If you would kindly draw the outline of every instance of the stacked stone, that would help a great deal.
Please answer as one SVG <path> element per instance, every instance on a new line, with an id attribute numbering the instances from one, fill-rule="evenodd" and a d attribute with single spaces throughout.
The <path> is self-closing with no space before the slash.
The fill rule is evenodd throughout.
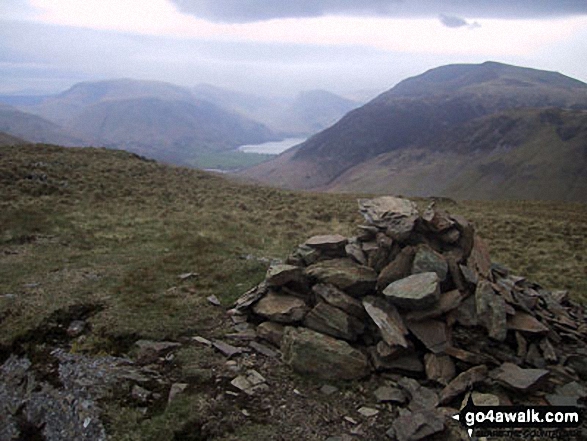
<path id="1" fill-rule="evenodd" d="M 283 358 L 294 370 L 327 379 L 357 379 L 376 371 L 390 371 L 420 380 L 420 384 L 437 389 L 437 405 L 455 404 L 469 391 L 491 392 L 500 404 L 509 404 L 531 396 L 534 402 L 545 404 L 575 404 L 585 389 L 579 384 L 587 379 L 587 322 L 584 308 L 569 299 L 565 291 L 549 292 L 491 261 L 487 246 L 467 220 L 430 206 L 421 215 L 414 203 L 403 198 L 381 197 L 373 200 L 359 200 L 359 208 L 366 221 L 356 237 L 348 238 L 338 235 L 314 236 L 298 247 L 288 258 L 285 264 L 272 266 L 261 284 L 243 295 L 236 303 L 234 313 L 247 314 L 249 321 L 257 324 L 257 335 L 281 348 Z"/>

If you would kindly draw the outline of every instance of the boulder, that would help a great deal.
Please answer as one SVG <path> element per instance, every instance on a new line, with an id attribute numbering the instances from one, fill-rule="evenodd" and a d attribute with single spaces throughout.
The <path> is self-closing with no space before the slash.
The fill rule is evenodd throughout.
<path id="1" fill-rule="evenodd" d="M 303 300 L 297 297 L 288 295 L 280 294 L 270 291 L 267 295 L 257 302 L 253 309 L 256 314 L 268 320 L 280 323 L 294 323 L 302 320 L 309 309 Z"/>
<path id="2" fill-rule="evenodd" d="M 425 309 L 433 307 L 438 301 L 440 294 L 439 279 L 437 274 L 432 272 L 418 274 L 412 275 L 388 285 L 383 291 L 384 296 L 399 307 L 409 310 Z"/>
<path id="3" fill-rule="evenodd" d="M 364 331 L 364 324 L 356 318 L 339 309 L 324 302 L 319 302 L 305 317 L 303 324 L 307 327 L 314 330 L 334 337 L 352 341 L 356 340 L 358 336 Z"/>
<path id="4" fill-rule="evenodd" d="M 283 355 L 283 360 L 297 372 L 311 375 L 328 380 L 348 380 L 357 379 L 367 376 L 371 370 L 367 357 L 360 351 L 350 346 L 347 342 L 304 328 L 286 327 L 281 347 Z"/>
<path id="5" fill-rule="evenodd" d="M 357 264 L 349 259 L 332 259 L 318 262 L 306 268 L 306 274 L 311 278 L 319 282 L 332 284 L 349 294 L 355 297 L 362 297 L 374 289 L 377 278 L 376 272 L 371 268 Z"/>

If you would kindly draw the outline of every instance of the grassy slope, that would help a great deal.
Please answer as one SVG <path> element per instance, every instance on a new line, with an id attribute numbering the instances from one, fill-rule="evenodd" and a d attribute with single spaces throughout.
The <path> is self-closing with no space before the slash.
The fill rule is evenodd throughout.
<path id="1" fill-rule="evenodd" d="M 170 339 L 198 334 L 210 337 L 221 337 L 228 331 L 223 311 L 208 304 L 206 297 L 215 293 L 225 306 L 263 277 L 267 264 L 243 256 L 283 258 L 294 245 L 314 234 L 333 232 L 350 235 L 359 221 L 354 195 L 296 193 L 239 184 L 200 171 L 164 166 L 124 152 L 99 149 L 68 149 L 46 146 L 0 147 L 0 347 L 34 336 L 35 329 L 72 305 L 100 305 L 101 310 L 89 319 L 93 329 L 88 339 L 78 343 L 74 350 L 124 352 L 137 338 Z M 582 204 L 497 202 L 467 202 L 456 205 L 445 200 L 446 207 L 475 221 L 481 234 L 489 239 L 494 259 L 552 288 L 570 288 L 575 298 L 587 299 L 586 270 L 583 253 L 587 246 L 587 207 Z M 187 346 L 176 357 L 183 370 L 192 369 L 204 378 L 194 391 L 157 416 L 145 420 L 138 410 L 115 405 L 108 412 L 109 429 L 116 439 L 171 439 L 180 427 L 190 427 L 196 418 L 214 422 L 215 415 L 240 415 L 238 408 L 213 408 L 205 380 L 214 366 L 222 365 L 225 360 L 206 348 Z M 231 439 L 277 439 L 284 430 L 293 435 L 300 420 L 286 412 L 282 420 L 262 417 L 237 422 Z M 275 368 L 271 377 L 287 385 L 271 392 L 271 400 L 284 401 L 284 391 L 304 386 L 303 379 L 293 378 L 287 369 Z M 306 425 L 319 424 L 322 402 L 304 398 L 303 407 L 314 409 L 301 417 Z M 194 271 L 200 276 L 182 281 L 177 275 Z M 349 401 L 346 412 L 356 405 Z"/>

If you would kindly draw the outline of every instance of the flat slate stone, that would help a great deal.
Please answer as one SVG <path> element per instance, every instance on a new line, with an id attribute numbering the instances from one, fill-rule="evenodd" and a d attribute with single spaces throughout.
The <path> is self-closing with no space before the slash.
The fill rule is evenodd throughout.
<path id="1" fill-rule="evenodd" d="M 348 242 L 347 238 L 338 234 L 333 235 L 320 235 L 314 236 L 307 240 L 304 244 L 309 247 L 316 249 L 322 252 L 344 255 L 345 246 Z"/>
<path id="2" fill-rule="evenodd" d="M 270 291 L 267 295 L 257 302 L 253 308 L 255 313 L 269 320 L 281 323 L 292 323 L 300 321 L 305 316 L 309 309 L 303 300 L 298 297 L 280 294 Z"/>
<path id="3" fill-rule="evenodd" d="M 355 341 L 359 335 L 363 333 L 364 329 L 364 324 L 358 319 L 335 307 L 323 302 L 319 302 L 305 317 L 304 322 L 304 326 L 317 331 L 327 334 L 336 338 L 340 338 L 351 341 Z"/>
<path id="4" fill-rule="evenodd" d="M 382 386 L 374 391 L 374 395 L 379 402 L 389 402 L 402 404 L 406 402 L 407 398 L 404 392 L 398 388 L 387 386 Z"/>
<path id="5" fill-rule="evenodd" d="M 410 273 L 415 253 L 415 248 L 408 246 L 403 248 L 400 252 L 388 265 L 383 268 L 379 274 L 377 282 L 377 290 L 382 291 L 390 284 L 396 281 L 404 278 L 410 275 Z"/>
<path id="6" fill-rule="evenodd" d="M 531 333 L 545 334 L 549 332 L 549 328 L 547 327 L 530 314 L 521 311 L 517 311 L 515 315 L 507 318 L 507 328 L 510 329 Z"/>
<path id="7" fill-rule="evenodd" d="M 370 365 L 366 356 L 360 351 L 350 346 L 347 342 L 304 328 L 286 327 L 281 347 L 284 362 L 291 366 L 296 372 L 313 375 L 319 378 L 330 380 L 350 380 L 362 378 L 370 373 Z"/>
<path id="8" fill-rule="evenodd" d="M 370 225 L 373 225 L 386 230 L 386 232 L 392 239 L 402 241 L 406 239 L 413 229 L 416 221 L 419 217 L 419 213 L 416 204 L 407 199 L 388 196 L 384 196 L 373 199 L 359 199 L 359 211 Z"/>
<path id="9" fill-rule="evenodd" d="M 366 318 L 366 313 L 360 300 L 355 299 L 333 285 L 327 284 L 317 284 L 312 287 L 312 291 L 316 294 L 318 298 L 333 306 L 342 310 L 349 314 L 361 319 Z"/>
<path id="10" fill-rule="evenodd" d="M 433 272 L 428 272 L 409 276 L 405 278 L 392 283 L 383 290 L 383 294 L 393 303 L 398 306 L 405 309 L 412 310 L 432 308 L 438 302 L 440 295 L 439 279 L 437 274 Z"/>
<path id="11" fill-rule="evenodd" d="M 299 283 L 302 282 L 304 277 L 302 268 L 292 265 L 282 264 L 274 265 L 269 268 L 266 275 L 266 279 L 267 286 L 272 287 L 278 287 L 286 284 L 291 282 L 295 282 Z"/>
<path id="12" fill-rule="evenodd" d="M 445 322 L 431 319 L 431 320 L 412 322 L 407 322 L 407 327 L 431 352 L 436 354 L 442 352 L 450 345 L 448 328 Z"/>
<path id="13" fill-rule="evenodd" d="M 544 378 L 549 375 L 549 371 L 544 369 L 524 369 L 512 363 L 508 363 L 506 362 L 491 372 L 491 377 L 508 387 L 522 391 L 527 391 L 531 389 L 539 383 Z"/>
<path id="14" fill-rule="evenodd" d="M 416 311 L 409 311 L 404 316 L 407 321 L 419 321 L 439 317 L 448 312 L 458 308 L 464 298 L 458 290 L 453 290 L 442 294 L 441 292 L 438 303 L 428 310 Z"/>
<path id="15" fill-rule="evenodd" d="M 384 299 L 372 296 L 367 296 L 363 301 L 363 305 L 367 313 L 380 330 L 382 338 L 390 347 L 399 346 L 406 348 L 409 346 L 405 336 L 409 333 L 400 315 L 395 307 L 390 303 Z"/>
<path id="16" fill-rule="evenodd" d="M 284 326 L 280 324 L 273 322 L 268 321 L 262 323 L 258 325 L 256 331 L 258 337 L 271 343 L 279 347 L 280 345 L 284 330 Z"/>
<path id="17" fill-rule="evenodd" d="M 319 282 L 332 284 L 349 294 L 355 297 L 360 297 L 365 295 L 374 289 L 377 278 L 377 273 L 371 268 L 357 264 L 349 259 L 332 259 L 318 262 L 306 268 L 306 274 L 310 277 L 319 281 Z"/>
<path id="18" fill-rule="evenodd" d="M 476 272 L 482 276 L 487 279 L 490 277 L 491 265 L 491 261 L 488 247 L 484 240 L 476 234 L 473 241 L 473 247 L 470 255 L 467 261 L 467 267 L 474 268 Z"/>
<path id="19" fill-rule="evenodd" d="M 484 364 L 479 366 L 476 366 L 460 374 L 449 383 L 440 393 L 440 404 L 447 404 L 455 398 L 470 389 L 476 384 L 485 380 L 487 376 L 488 370 Z"/>

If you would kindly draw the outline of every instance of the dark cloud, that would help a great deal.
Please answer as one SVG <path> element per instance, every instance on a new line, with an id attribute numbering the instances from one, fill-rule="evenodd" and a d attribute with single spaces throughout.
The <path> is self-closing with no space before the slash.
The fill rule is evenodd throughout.
<path id="1" fill-rule="evenodd" d="M 440 14 L 439 19 L 444 26 L 451 28 L 470 27 L 468 28 L 472 29 L 480 27 L 480 24 L 476 22 L 470 23 L 466 20 L 460 17 L 447 15 L 443 14 Z"/>
<path id="2" fill-rule="evenodd" d="M 441 14 L 439 17 L 441 23 L 447 27 L 452 28 L 457 28 L 465 26 L 469 25 L 468 24 L 466 20 L 462 18 L 454 16 L 444 15 L 446 14 Z"/>
<path id="3" fill-rule="evenodd" d="M 587 0 L 496 0 L 492 1 L 482 0 L 448 0 L 440 2 L 425 0 L 363 0 L 359 2 L 355 0 L 296 0 L 292 1 L 268 0 L 172 0 L 181 10 L 199 17 L 211 20 L 225 22 L 245 22 L 260 21 L 275 18 L 300 17 L 315 17 L 331 14 L 384 16 L 397 17 L 437 17 L 442 14 L 452 18 L 461 17 L 490 18 L 543 18 L 573 15 L 587 15 Z"/>

